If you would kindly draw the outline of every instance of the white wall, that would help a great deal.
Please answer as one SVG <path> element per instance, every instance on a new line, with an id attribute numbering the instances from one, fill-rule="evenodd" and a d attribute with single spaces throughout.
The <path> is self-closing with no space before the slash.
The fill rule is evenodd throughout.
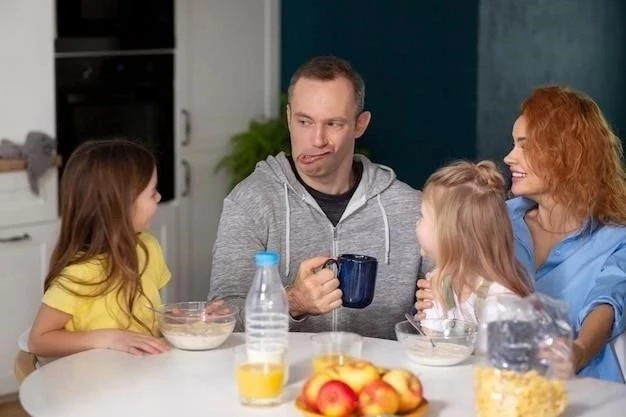
<path id="1" fill-rule="evenodd" d="M 0 139 L 5 138 L 18 143 L 23 143 L 27 132 L 33 130 L 39 130 L 55 137 L 54 33 L 54 0 L 0 0 L 0 56 L 2 61 L 0 67 Z M 57 215 L 57 169 L 51 169 L 40 180 L 40 196 L 35 196 L 30 190 L 25 172 L 0 173 L 0 228 L 11 225 L 37 222 L 56 219 Z"/>
<path id="2" fill-rule="evenodd" d="M 0 54 L 2 61 L 0 68 L 0 137 L 22 142 L 28 130 L 41 130 L 53 136 L 55 131 L 54 92 L 54 0 L 1 0 L 0 5 Z"/>

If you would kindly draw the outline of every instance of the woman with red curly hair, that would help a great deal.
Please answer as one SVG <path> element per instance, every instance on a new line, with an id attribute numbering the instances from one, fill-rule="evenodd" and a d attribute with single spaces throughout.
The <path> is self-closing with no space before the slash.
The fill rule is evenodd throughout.
<path id="1" fill-rule="evenodd" d="M 626 176 L 623 168 L 621 142 L 612 131 L 596 103 L 588 96 L 565 87 L 551 86 L 536 89 L 522 104 L 521 113 L 513 127 L 513 148 L 504 160 L 512 172 L 512 194 L 517 197 L 509 200 L 508 206 L 516 239 L 517 258 L 535 278 L 535 290 L 568 303 L 570 320 L 574 330 L 573 363 L 579 375 L 624 382 L 620 366 L 609 342 L 625 331 L 626 285 Z"/>
<path id="2" fill-rule="evenodd" d="M 626 176 L 622 163 L 622 147 L 620 141 L 611 130 L 596 103 L 588 96 L 565 87 L 553 86 L 536 89 L 522 104 L 520 114 L 513 127 L 513 148 L 504 160 L 512 172 L 512 198 L 507 203 L 515 237 L 516 257 L 535 279 L 535 289 L 553 298 L 566 301 L 575 338 L 572 351 L 573 366 L 581 376 L 624 382 L 625 376 L 610 342 L 625 331 L 626 297 Z M 425 310 L 433 308 L 433 297 L 428 280 L 419 279 L 415 305 L 419 318 L 426 317 Z"/>

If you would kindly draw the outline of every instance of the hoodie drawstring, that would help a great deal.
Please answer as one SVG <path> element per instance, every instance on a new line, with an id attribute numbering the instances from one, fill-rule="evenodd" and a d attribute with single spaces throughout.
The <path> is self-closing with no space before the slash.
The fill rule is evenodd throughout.
<path id="1" fill-rule="evenodd" d="M 283 183 L 284 187 L 284 193 L 286 214 L 285 237 L 286 246 L 285 253 L 285 260 L 284 258 L 285 266 L 285 277 L 289 277 L 290 267 L 290 209 L 288 197 L 288 192 L 287 183 Z"/>
<path id="2" fill-rule="evenodd" d="M 389 264 L 390 244 L 390 233 L 388 219 L 387 215 L 382 202 L 380 194 L 378 194 L 377 197 L 378 204 L 383 218 L 385 229 L 385 264 Z"/>

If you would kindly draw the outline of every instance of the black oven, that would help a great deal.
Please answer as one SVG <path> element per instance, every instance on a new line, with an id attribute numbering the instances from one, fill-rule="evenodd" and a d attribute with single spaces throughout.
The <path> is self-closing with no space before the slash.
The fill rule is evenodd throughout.
<path id="1" fill-rule="evenodd" d="M 166 49 L 174 47 L 174 0 L 56 0 L 56 19 L 57 35 L 55 43 L 56 52 L 95 51 L 104 51 L 138 49 Z"/>
<path id="2" fill-rule="evenodd" d="M 157 159 L 159 178 L 159 187 L 163 202 L 174 199 L 175 182 L 174 163 L 174 61 L 172 53 L 154 54 L 64 57 L 56 59 L 57 133 L 58 151 L 65 161 L 74 149 L 81 143 L 89 139 L 124 137 L 140 141 L 153 151 Z"/>

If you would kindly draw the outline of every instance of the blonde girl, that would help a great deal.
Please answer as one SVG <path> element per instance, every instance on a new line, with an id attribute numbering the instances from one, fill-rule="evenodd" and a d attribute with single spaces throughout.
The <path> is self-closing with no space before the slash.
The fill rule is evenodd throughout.
<path id="1" fill-rule="evenodd" d="M 459 318 L 477 323 L 486 297 L 493 294 L 514 294 L 521 297 L 528 295 L 532 290 L 525 271 L 515 257 L 513 231 L 505 203 L 505 183 L 495 164 L 489 161 L 475 163 L 457 162 L 437 170 L 427 181 L 424 188 L 421 210 L 422 217 L 417 221 L 417 234 L 422 254 L 434 261 L 435 269 L 429 274 L 435 307 L 424 311 L 427 318 Z"/>

